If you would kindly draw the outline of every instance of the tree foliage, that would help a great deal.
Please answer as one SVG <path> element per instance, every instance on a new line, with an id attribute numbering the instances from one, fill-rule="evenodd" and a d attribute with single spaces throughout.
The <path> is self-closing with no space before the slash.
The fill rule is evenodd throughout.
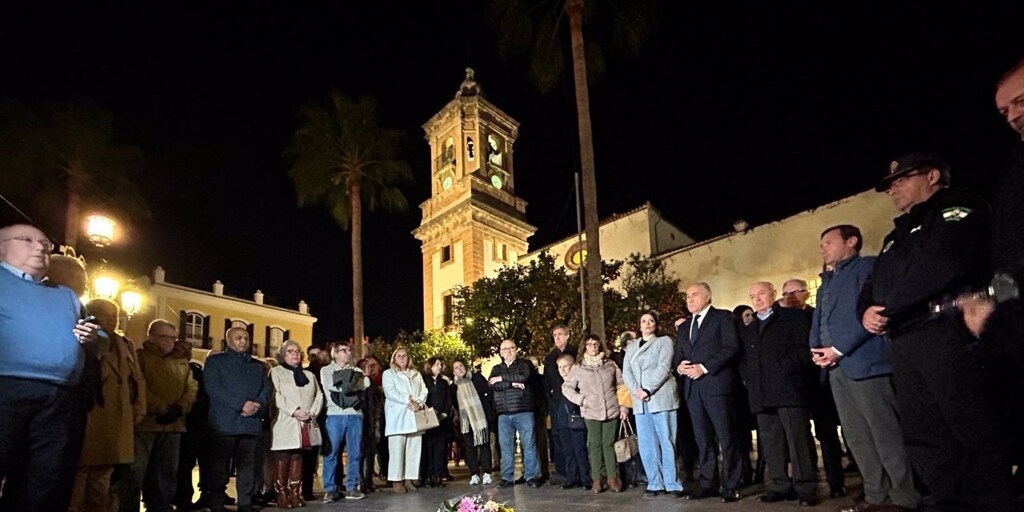
<path id="1" fill-rule="evenodd" d="M 553 256 L 542 252 L 537 259 L 527 264 L 502 267 L 496 276 L 478 280 L 471 285 L 457 288 L 454 297 L 454 315 L 462 330 L 462 338 L 472 350 L 474 355 L 482 357 L 494 355 L 502 339 L 510 339 L 516 342 L 524 355 L 542 357 L 550 348 L 550 330 L 555 325 L 564 324 L 577 334 L 581 329 L 581 321 L 578 280 L 563 268 L 555 265 Z"/>
<path id="2" fill-rule="evenodd" d="M 673 319 L 685 313 L 685 293 L 680 280 L 669 273 L 665 268 L 664 260 L 656 257 L 644 256 L 635 253 L 630 255 L 624 263 L 621 273 L 621 285 L 623 293 L 609 308 L 606 303 L 606 308 L 610 331 L 616 333 L 626 330 L 637 330 L 639 317 L 643 312 L 652 310 L 658 312 L 662 330 L 668 329 Z"/>
<path id="3" fill-rule="evenodd" d="M 370 352 L 381 361 L 386 368 L 392 352 L 399 346 L 405 346 L 409 352 L 411 360 L 418 369 L 422 369 L 424 362 L 432 357 L 440 357 L 449 369 L 454 359 L 460 359 L 471 365 L 474 358 L 473 350 L 463 342 L 457 330 L 447 329 L 437 329 L 424 332 L 416 331 L 411 333 L 400 331 L 395 340 L 389 342 L 380 338 L 371 343 Z"/>

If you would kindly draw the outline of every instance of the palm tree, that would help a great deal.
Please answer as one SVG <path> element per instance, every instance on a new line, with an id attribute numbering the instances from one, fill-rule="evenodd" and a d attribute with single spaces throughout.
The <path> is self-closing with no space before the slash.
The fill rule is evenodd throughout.
<path id="1" fill-rule="evenodd" d="M 331 89 L 324 101 L 307 104 L 301 111 L 301 124 L 294 133 L 284 156 L 292 163 L 288 174 L 296 191 L 300 206 L 319 204 L 325 205 L 338 224 L 344 229 L 351 227 L 353 324 L 356 353 L 361 353 L 364 336 L 362 245 L 361 240 L 363 207 L 373 212 L 379 207 L 391 211 L 404 211 L 409 205 L 399 186 L 412 182 L 412 175 L 408 165 L 396 156 L 403 133 L 380 127 L 378 123 L 376 100 L 367 96 L 354 101 L 338 91 Z"/>
<path id="2" fill-rule="evenodd" d="M 147 216 L 148 209 L 136 185 L 136 172 L 143 168 L 144 160 L 140 148 L 114 143 L 113 114 L 89 103 L 59 105 L 50 103 L 32 106 L 13 100 L 0 101 L 0 154 L 4 155 L 0 168 L 15 197 L 30 200 L 37 204 L 66 204 L 64 215 L 64 244 L 76 247 L 82 221 L 81 214 L 91 208 L 101 208 L 124 220 L 132 214 Z M 9 183 L 7 177 L 12 177 L 14 181 Z"/>
<path id="3" fill-rule="evenodd" d="M 591 126 L 588 83 L 604 71 L 604 55 L 600 46 L 584 39 L 584 32 L 604 29 L 602 33 L 610 36 L 610 41 L 617 46 L 636 53 L 652 32 L 657 17 L 656 4 L 651 0 L 633 0 L 625 2 L 614 2 L 606 0 L 589 0 L 584 10 L 585 0 L 494 0 L 488 4 L 491 10 L 487 19 L 492 20 L 498 33 L 498 50 L 505 57 L 523 53 L 529 53 L 529 72 L 531 79 L 541 92 L 547 93 L 556 88 L 564 73 L 563 43 L 560 32 L 564 16 L 568 17 L 568 24 L 577 111 L 587 256 L 585 264 L 588 330 L 604 338 L 605 332 L 598 207 L 593 142 Z M 608 21 L 607 28 L 597 22 Z"/>

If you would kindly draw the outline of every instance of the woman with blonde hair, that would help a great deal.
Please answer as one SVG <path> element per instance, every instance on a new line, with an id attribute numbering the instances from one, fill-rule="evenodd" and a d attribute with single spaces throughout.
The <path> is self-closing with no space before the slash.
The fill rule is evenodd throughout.
<path id="1" fill-rule="evenodd" d="M 271 369 L 269 373 L 274 391 L 271 406 L 271 455 L 274 466 L 274 486 L 277 493 L 277 503 L 280 508 L 304 507 L 301 490 L 303 452 L 323 443 L 316 419 L 324 404 L 323 394 L 313 374 L 302 368 L 303 350 L 296 341 L 289 340 L 284 342 L 277 356 L 278 366 Z"/>
<path id="2" fill-rule="evenodd" d="M 420 372 L 416 370 L 406 348 L 400 346 L 393 353 L 390 359 L 390 368 L 383 372 L 382 383 L 385 399 L 385 435 L 388 439 L 389 454 L 388 477 L 396 494 L 416 490 L 414 482 L 419 476 L 423 434 L 416 429 L 415 412 L 423 409 L 427 396 L 427 390 Z"/>

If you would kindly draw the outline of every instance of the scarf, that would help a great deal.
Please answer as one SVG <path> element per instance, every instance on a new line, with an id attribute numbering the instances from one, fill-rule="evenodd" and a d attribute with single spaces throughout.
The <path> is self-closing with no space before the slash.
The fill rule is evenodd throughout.
<path id="1" fill-rule="evenodd" d="M 309 379 L 305 375 L 303 369 L 300 364 L 294 367 L 282 362 L 281 365 L 282 367 L 292 371 L 295 383 L 297 387 L 303 387 L 309 384 Z"/>
<path id="2" fill-rule="evenodd" d="M 478 446 L 487 442 L 489 438 L 486 418 L 481 401 L 468 372 L 464 377 L 455 379 L 457 387 L 457 398 L 459 406 L 461 433 L 466 434 L 473 430 L 473 446 Z"/>
<path id="3" fill-rule="evenodd" d="M 604 364 L 604 356 L 601 352 L 596 355 L 592 356 L 588 354 L 584 354 L 583 363 L 584 366 L 598 367 Z"/>

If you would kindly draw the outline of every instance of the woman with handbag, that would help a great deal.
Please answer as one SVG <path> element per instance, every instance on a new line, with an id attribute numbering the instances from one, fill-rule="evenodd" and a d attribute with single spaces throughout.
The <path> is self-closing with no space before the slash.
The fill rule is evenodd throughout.
<path id="1" fill-rule="evenodd" d="M 490 437 L 492 422 L 496 422 L 491 389 L 484 377 L 477 372 L 467 373 L 467 366 L 463 361 L 456 359 L 453 363 L 452 370 L 455 378 L 452 390 L 453 401 L 459 418 L 458 423 L 464 444 L 466 462 L 470 472 L 470 485 L 491 485 L 492 459 Z"/>
<path id="2" fill-rule="evenodd" d="M 414 482 L 419 476 L 423 434 L 417 427 L 415 412 L 423 410 L 427 396 L 427 390 L 421 375 L 412 364 L 407 350 L 403 347 L 398 347 L 393 353 L 390 360 L 390 368 L 383 373 L 382 382 L 385 399 L 385 435 L 388 439 L 389 458 L 388 467 L 388 479 L 392 482 L 393 492 L 400 493 L 417 490 Z"/>
<path id="3" fill-rule="evenodd" d="M 424 366 L 424 379 L 428 394 L 426 402 L 427 406 L 433 408 L 438 417 L 439 426 L 425 431 L 423 440 L 425 459 L 424 469 L 422 476 L 427 487 L 445 487 L 442 477 L 447 468 L 447 440 L 452 430 L 451 416 L 452 410 L 452 402 L 448 379 L 443 375 L 444 363 L 440 358 L 430 357 Z"/>
<path id="4" fill-rule="evenodd" d="M 645 496 L 654 497 L 666 492 L 678 497 L 683 494 L 683 487 L 677 478 L 676 467 L 675 441 L 678 427 L 677 410 L 680 404 L 676 383 L 670 368 L 674 352 L 674 343 L 670 337 L 657 335 L 658 322 L 654 312 L 648 312 L 641 315 L 639 323 L 641 337 L 627 346 L 624 359 L 623 378 L 632 395 L 641 458 L 648 480 Z"/>
<path id="5" fill-rule="evenodd" d="M 576 364 L 564 378 L 562 391 L 567 400 L 580 407 L 580 413 L 586 426 L 587 446 L 589 456 L 591 485 L 593 492 L 598 493 L 605 489 L 601 478 L 606 478 L 607 488 L 615 492 L 621 492 L 622 488 L 614 446 L 620 422 L 628 420 L 628 408 L 620 405 L 616 390 L 624 384 L 620 368 L 610 359 L 608 348 L 598 336 L 591 334 L 585 338 L 584 349 L 577 354 Z"/>
<path id="6" fill-rule="evenodd" d="M 274 485 L 277 495 L 277 503 L 280 508 L 304 507 L 301 489 L 302 484 L 303 452 L 321 444 L 322 440 L 316 419 L 324 404 L 323 395 L 314 375 L 301 367 L 303 351 L 296 341 L 290 340 L 284 342 L 276 357 L 279 365 L 269 371 L 273 392 L 271 407 L 271 455 L 274 466 Z"/>

